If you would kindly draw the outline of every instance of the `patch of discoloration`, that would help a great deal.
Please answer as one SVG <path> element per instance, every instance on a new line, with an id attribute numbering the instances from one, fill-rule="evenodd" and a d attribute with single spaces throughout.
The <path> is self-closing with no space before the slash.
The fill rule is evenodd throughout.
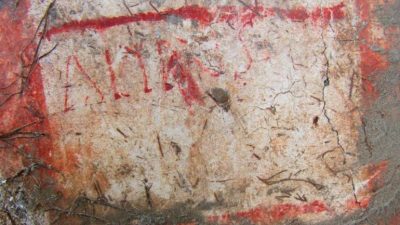
<path id="1" fill-rule="evenodd" d="M 397 137 L 400 132 L 399 113 L 400 99 L 398 93 L 398 88 L 400 83 L 398 72 L 400 67 L 395 52 L 399 52 L 399 18 L 394 16 L 400 7 L 400 1 L 396 0 L 390 1 L 373 1 L 358 1 L 360 13 L 362 20 L 360 24 L 360 38 L 367 53 L 373 55 L 371 59 L 365 60 L 366 66 L 371 68 L 366 71 L 367 84 L 374 89 L 365 89 L 365 101 L 361 108 L 363 115 L 363 122 L 360 128 L 360 135 L 358 148 L 360 152 L 359 157 L 359 164 L 366 165 L 363 173 L 372 175 L 381 174 L 377 180 L 373 179 L 370 186 L 366 181 L 362 186 L 363 192 L 372 197 L 353 206 L 358 209 L 355 213 L 345 217 L 337 217 L 331 221 L 322 223 L 325 224 L 398 224 L 397 213 L 399 209 L 399 198 L 398 186 L 400 181 L 399 172 L 399 141 Z M 373 90 L 372 95 L 368 90 Z M 383 168 L 386 172 L 380 172 Z"/>
<path id="2" fill-rule="evenodd" d="M 107 14 L 93 17 L 81 22 L 56 22 L 49 32 L 51 39 L 47 44 L 58 43 L 58 48 L 42 62 L 46 74 L 60 70 L 61 76 L 49 76 L 45 78 L 47 102 L 51 120 L 57 121 L 60 139 L 56 140 L 58 148 L 86 149 L 89 145 L 93 151 L 89 165 L 82 161 L 89 157 L 82 150 L 74 152 L 81 168 L 94 168 L 108 178 L 109 187 L 103 187 L 105 194 L 146 207 L 168 208 L 179 202 L 217 202 L 224 198 L 224 208 L 213 207 L 204 211 L 205 215 L 283 204 L 296 204 L 301 201 L 292 196 L 281 198 L 277 195 L 266 195 L 268 189 L 276 186 L 295 187 L 297 194 L 311 201 L 320 200 L 338 213 L 342 213 L 344 201 L 353 196 L 352 187 L 346 177 L 337 175 L 349 169 L 356 161 L 356 145 L 360 115 L 356 111 L 360 98 L 360 77 L 354 74 L 358 67 L 357 45 L 350 43 L 343 44 L 335 39 L 337 30 L 354 33 L 350 19 L 354 11 L 352 2 L 341 3 L 335 2 L 326 6 L 339 5 L 338 9 L 327 11 L 332 20 L 328 27 L 325 14 L 314 14 L 321 8 L 299 9 L 276 9 L 270 12 L 268 5 L 260 5 L 259 12 L 255 13 L 239 2 L 232 8 L 228 6 L 196 6 L 164 5 L 154 13 L 151 4 L 130 8 L 133 17 L 119 17 L 127 13 L 124 7 L 110 19 Z M 130 175 L 122 179 L 115 176 L 119 165 L 131 164 Z M 283 181 L 270 184 L 259 180 L 282 170 L 286 171 L 275 179 Z M 179 143 L 181 151 L 179 157 L 165 146 L 170 142 Z M 159 13 L 179 16 L 181 22 L 173 22 L 168 16 L 165 23 Z M 87 189 L 82 183 L 69 182 L 76 190 Z M 313 126 L 312 120 L 317 114 L 320 118 L 318 126 Z M 306 210 L 304 220 L 317 219 Z M 318 213 L 318 219 L 329 218 L 329 213 Z M 350 81 L 354 86 L 350 99 L 348 96 Z M 336 10 L 343 10 L 342 14 L 330 14 Z M 119 92 L 127 94 L 123 97 L 115 97 Z M 61 4 L 57 9 L 63 11 L 65 6 Z M 190 20 L 200 22 L 195 27 Z M 99 4 L 98 11 L 106 5 Z M 41 10 L 39 5 L 31 10 Z M 238 183 L 246 184 L 242 189 Z"/>

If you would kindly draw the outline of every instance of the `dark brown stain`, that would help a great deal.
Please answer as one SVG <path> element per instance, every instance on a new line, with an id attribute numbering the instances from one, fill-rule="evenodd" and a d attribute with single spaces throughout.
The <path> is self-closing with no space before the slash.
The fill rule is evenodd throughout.
<path id="1" fill-rule="evenodd" d="M 229 92 L 224 89 L 220 88 L 216 87 L 218 88 L 212 88 L 207 94 L 221 107 L 226 111 L 229 111 L 230 107 L 230 97 Z"/>

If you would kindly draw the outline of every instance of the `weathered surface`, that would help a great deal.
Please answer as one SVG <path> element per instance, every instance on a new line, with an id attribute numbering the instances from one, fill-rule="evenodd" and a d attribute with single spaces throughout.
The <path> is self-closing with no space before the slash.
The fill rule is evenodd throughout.
<path id="1" fill-rule="evenodd" d="M 21 222 L 12 218 L 19 216 L 21 221 L 39 221 L 43 224 L 97 223 L 104 224 L 212 224 L 363 223 L 387 205 L 397 203 L 396 184 L 398 179 L 397 172 L 399 98 L 398 59 L 398 23 L 384 14 L 399 5 L 395 2 L 326 0 L 322 3 L 311 1 L 225 1 L 217 3 L 210 1 L 56 1 L 22 1 L 2 3 L 0 24 L 2 49 L 0 57 L 1 111 L 0 139 L 4 145 L 0 157 L 10 164 L 1 167 L 4 191 L 1 196 L 6 220 Z M 22 195 L 14 189 L 22 189 Z"/>

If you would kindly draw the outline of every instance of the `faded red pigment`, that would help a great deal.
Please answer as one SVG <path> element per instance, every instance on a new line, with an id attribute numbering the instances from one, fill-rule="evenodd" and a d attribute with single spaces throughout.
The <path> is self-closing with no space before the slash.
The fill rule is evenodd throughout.
<path id="1" fill-rule="evenodd" d="M 106 49 L 105 53 L 106 63 L 107 63 L 110 76 L 111 88 L 114 94 L 114 98 L 116 99 L 120 99 L 121 97 L 122 96 L 118 93 L 116 85 L 116 75 L 112 67 L 112 63 L 110 54 L 108 49 Z"/>
<path id="2" fill-rule="evenodd" d="M 300 7 L 295 9 L 289 10 L 282 10 L 281 13 L 282 13 L 288 18 L 293 21 L 300 21 L 302 22 L 309 18 L 309 15 L 306 9 L 302 7 Z"/>
<path id="3" fill-rule="evenodd" d="M 99 102 L 103 102 L 104 100 L 104 95 L 103 93 L 96 82 L 92 79 L 86 71 L 81 64 L 79 58 L 75 56 L 73 56 L 73 58 L 77 67 L 79 71 L 84 77 L 95 89 L 100 98 Z"/>
<path id="4" fill-rule="evenodd" d="M 190 106 L 196 103 L 202 105 L 204 102 L 202 97 L 203 95 L 191 72 L 190 67 L 194 62 L 204 74 L 209 74 L 215 77 L 219 76 L 218 72 L 209 69 L 201 63 L 199 59 L 195 58 L 183 58 L 180 52 L 177 51 L 167 52 L 171 55 L 162 55 L 162 47 L 159 42 L 157 42 L 160 55 L 160 59 L 162 79 L 163 90 L 166 91 L 172 90 L 174 86 L 168 82 L 169 77 L 171 74 L 185 102 Z M 66 79 L 64 97 L 64 113 L 73 110 L 73 105 L 70 101 L 69 97 L 70 91 L 69 92 L 70 67 L 75 66 L 86 81 L 95 90 L 98 95 L 98 103 L 103 103 L 105 100 L 105 96 L 97 83 L 88 73 L 76 56 L 68 56 L 66 63 Z M 126 93 L 119 92 L 116 83 L 116 74 L 113 68 L 112 57 L 110 52 L 107 48 L 105 51 L 105 62 L 108 67 L 108 72 L 110 76 L 110 84 L 114 99 L 118 101 L 122 97 L 129 97 L 130 95 Z M 143 81 L 144 85 L 143 89 L 144 93 L 149 93 L 153 90 L 149 86 L 148 75 L 143 57 L 140 52 L 142 47 L 136 46 L 134 48 L 124 47 L 127 53 L 134 56 L 137 60 L 140 67 L 143 73 Z M 169 46 L 168 42 L 164 41 L 163 45 Z M 87 101 L 89 96 L 84 100 Z"/>
<path id="5" fill-rule="evenodd" d="M 301 7 L 290 9 L 282 9 L 258 7 L 252 10 L 247 7 L 222 6 L 213 12 L 206 8 L 195 5 L 185 6 L 175 9 L 169 9 L 158 12 L 152 12 L 140 13 L 128 16 L 110 17 L 103 17 L 94 19 L 82 20 L 77 20 L 66 23 L 58 27 L 54 27 L 48 30 L 47 37 L 50 38 L 54 35 L 67 32 L 78 31 L 82 32 L 88 29 L 92 29 L 101 31 L 112 27 L 135 22 L 150 22 L 163 21 L 167 20 L 169 16 L 176 16 L 185 19 L 189 19 L 196 21 L 202 25 L 208 25 L 215 20 L 218 22 L 226 22 L 236 20 L 242 21 L 243 25 L 252 24 L 253 19 L 257 17 L 263 18 L 278 14 L 283 19 L 287 19 L 298 22 L 298 21 L 303 22 L 307 19 L 311 18 L 315 22 L 319 20 L 326 21 L 343 19 L 345 16 L 344 9 L 344 3 L 341 3 L 335 6 L 322 8 L 320 7 L 316 8 L 310 12 Z"/>
<path id="6" fill-rule="evenodd" d="M 359 15 L 361 20 L 361 24 L 366 24 L 362 29 L 359 34 L 360 44 L 360 68 L 362 83 L 363 92 L 365 103 L 370 104 L 379 97 L 379 93 L 373 83 L 374 75 L 387 69 L 388 67 L 388 62 L 385 56 L 373 51 L 370 46 L 373 46 L 377 44 L 372 37 L 373 27 L 372 23 L 370 21 L 373 16 L 373 9 L 370 7 L 373 1 L 361 0 L 356 1 L 359 11 Z"/>
<path id="7" fill-rule="evenodd" d="M 165 40 L 157 40 L 157 43 L 156 41 L 158 55 L 159 55 L 161 59 L 160 61 L 162 77 L 162 86 L 164 91 L 168 91 L 172 89 L 174 86 L 168 82 L 168 73 L 165 60 L 161 58 L 161 56 L 163 53 L 164 48 L 165 48 L 169 47 L 169 43 Z"/>
<path id="8" fill-rule="evenodd" d="M 69 106 L 69 88 L 70 86 L 69 81 L 70 67 L 72 56 L 70 56 L 67 58 L 66 69 L 66 83 L 64 87 L 65 88 L 64 101 L 64 112 L 67 112 L 73 109 L 73 106 Z"/>
<path id="9" fill-rule="evenodd" d="M 167 64 L 167 72 L 172 74 L 175 81 L 178 85 L 181 94 L 184 98 L 185 102 L 189 105 L 193 105 L 195 102 L 201 105 L 205 104 L 201 94 L 200 89 L 195 81 L 192 76 L 189 69 L 186 65 L 187 63 L 183 62 L 180 54 L 175 50 L 170 57 Z"/>
<path id="10" fill-rule="evenodd" d="M 168 91 L 172 90 L 172 89 L 174 86 L 172 84 L 168 83 L 168 72 L 166 68 L 165 61 L 163 60 L 161 60 L 162 72 L 163 89 L 164 91 Z"/>
<path id="11" fill-rule="evenodd" d="M 362 174 L 360 175 L 362 180 L 366 181 L 365 185 L 357 191 L 356 196 L 361 196 L 357 199 L 353 198 L 346 201 L 346 207 L 348 211 L 353 211 L 360 208 L 367 209 L 370 204 L 373 194 L 379 189 L 383 186 L 383 177 L 387 170 L 388 166 L 388 161 L 382 161 L 376 164 L 372 164 L 368 165 L 361 170 Z"/>
<path id="12" fill-rule="evenodd" d="M 129 97 L 131 95 L 119 92 L 118 92 L 116 84 L 116 74 L 113 68 L 111 57 L 109 50 L 107 50 L 109 49 L 105 50 L 105 54 L 106 62 L 108 66 L 109 74 L 110 74 L 111 88 L 114 94 L 114 99 L 118 100 L 119 99 L 123 96 L 125 97 Z"/>
<path id="13" fill-rule="evenodd" d="M 178 16 L 185 19 L 190 19 L 195 20 L 202 24 L 208 24 L 212 21 L 212 16 L 208 10 L 204 8 L 197 6 L 186 6 L 176 9 L 171 9 L 158 13 L 154 12 L 140 13 L 130 16 L 106 17 L 81 21 L 72 21 L 63 25 L 60 27 L 56 27 L 48 30 L 47 35 L 49 38 L 53 35 L 60 33 L 68 32 L 73 31 L 83 31 L 87 29 L 103 30 L 112 27 L 129 23 L 138 22 L 151 22 L 165 20 L 170 16 Z"/>
<path id="14" fill-rule="evenodd" d="M 264 224 L 268 224 L 272 223 L 286 219 L 291 219 L 303 214 L 314 213 L 319 213 L 329 211 L 326 205 L 320 201 L 317 200 L 312 202 L 303 204 L 281 204 L 273 206 L 270 208 L 266 208 L 260 207 L 247 211 L 243 211 L 234 213 L 230 213 L 218 216 L 212 216 L 207 219 L 211 222 L 231 223 L 235 220 L 248 220 L 256 224 L 260 223 Z"/>
<path id="15" fill-rule="evenodd" d="M 141 47 L 140 49 L 137 45 L 135 48 L 137 50 L 134 50 L 128 47 L 125 47 L 126 51 L 131 54 L 135 56 L 137 58 L 139 65 L 142 70 L 143 74 L 144 90 L 145 93 L 150 93 L 152 90 L 153 89 L 149 88 L 148 81 L 148 75 L 146 70 L 144 61 L 142 56 L 140 52 Z"/>
<path id="16" fill-rule="evenodd" d="M 195 57 L 193 57 L 193 62 L 206 73 L 208 73 L 212 76 L 215 77 L 219 77 L 221 74 L 222 73 L 212 70 L 204 65 L 199 58 Z"/>
<path id="17" fill-rule="evenodd" d="M 56 34 L 73 31 L 84 31 L 87 29 L 104 30 L 111 27 L 134 22 L 145 21 L 152 22 L 166 20 L 170 15 L 178 16 L 185 19 L 190 19 L 198 22 L 203 25 L 207 25 L 214 20 L 221 22 L 228 22 L 234 20 L 240 21 L 243 27 L 248 25 L 253 26 L 253 20 L 259 17 L 265 17 L 277 14 L 281 17 L 294 21 L 304 21 L 310 17 L 314 22 L 321 20 L 326 22 L 331 20 L 344 18 L 344 4 L 342 3 L 332 7 L 316 8 L 310 12 L 301 7 L 289 10 L 272 8 L 266 9 L 260 6 L 252 10 L 247 7 L 224 6 L 218 7 L 216 11 L 212 12 L 205 8 L 196 5 L 186 6 L 176 9 L 170 9 L 160 12 L 154 12 L 140 13 L 133 15 L 108 18 L 102 18 L 80 21 L 72 21 L 61 26 L 49 29 L 47 33 L 48 38 Z M 203 102 L 198 86 L 186 66 L 178 69 L 185 69 L 179 72 L 184 76 L 177 80 L 176 71 L 174 77 L 178 84 L 179 89 L 187 104 L 191 105 L 196 102 L 202 104 Z M 149 93 L 153 90 L 148 86 L 148 77 L 143 59 L 138 49 L 133 50 L 126 47 L 127 52 L 133 55 L 137 58 L 139 66 L 143 72 L 144 93 Z M 111 88 L 114 94 L 114 99 L 119 100 L 122 94 L 117 91 L 116 82 L 116 75 L 112 67 L 111 56 L 107 49 L 105 54 L 111 81 Z M 100 102 L 104 101 L 104 97 L 97 85 L 88 75 L 79 62 L 79 61 L 74 55 L 75 63 L 79 70 L 95 89 L 101 98 Z M 174 86 L 166 81 L 171 70 L 165 68 L 166 61 L 161 60 L 162 70 L 163 87 L 164 91 L 170 91 Z M 219 72 L 210 71 L 195 60 L 194 61 L 202 70 L 214 76 L 218 76 Z M 248 59 L 247 71 L 251 68 L 252 60 L 250 53 L 245 45 L 245 52 Z M 157 51 L 161 55 L 162 49 L 167 43 L 157 42 Z M 68 98 L 68 86 L 65 95 L 65 111 L 70 109 L 67 104 Z M 184 40 L 179 40 L 183 45 L 187 42 Z M 235 79 L 239 76 L 236 72 Z"/>
<path id="18" fill-rule="evenodd" d="M 382 161 L 376 164 L 374 164 L 368 165 L 363 176 L 364 178 L 368 180 L 367 185 L 363 191 L 362 189 L 363 192 L 370 193 L 376 192 L 379 188 L 383 186 L 383 176 L 386 171 L 387 171 L 388 167 L 388 161 Z"/>
<path id="19" fill-rule="evenodd" d="M 53 148 L 51 127 L 47 118 L 47 110 L 44 92 L 42 83 L 41 68 L 39 64 L 31 68 L 30 73 L 25 71 L 25 75 L 29 75 L 26 80 L 27 84 L 22 93 L 9 96 L 5 95 L 0 97 L 0 134 L 5 134 L 19 127 L 26 126 L 22 131 L 25 132 L 37 132 L 43 134 L 43 137 L 34 139 L 30 138 L 17 138 L 9 140 L 7 143 L 1 142 L 1 146 L 8 146 L 7 151 L 0 151 L 0 160 L 3 162 L 0 167 L 3 176 L 10 176 L 15 174 L 16 170 L 20 170 L 21 162 L 17 153 L 17 147 L 22 148 L 26 153 L 30 153 L 33 157 L 45 162 L 51 162 L 51 152 Z M 22 65 L 28 66 L 32 62 L 36 47 L 31 41 L 34 36 L 35 30 L 25 28 L 30 26 L 30 22 L 27 16 L 28 10 L 30 6 L 29 1 L 20 0 L 18 8 L 14 8 L 13 4 L 9 3 L 4 3 L 3 8 L 0 9 L 0 52 L 5 53 L 0 55 L 0 86 L 2 94 L 20 92 L 21 88 L 20 74 L 22 74 Z"/>

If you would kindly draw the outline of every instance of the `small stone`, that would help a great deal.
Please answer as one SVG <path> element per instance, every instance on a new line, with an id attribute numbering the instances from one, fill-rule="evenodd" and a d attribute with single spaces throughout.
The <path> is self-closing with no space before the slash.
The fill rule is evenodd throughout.
<path id="1" fill-rule="evenodd" d="M 330 82 L 329 78 L 327 77 L 324 81 L 324 85 L 325 87 L 329 86 Z"/>
<path id="2" fill-rule="evenodd" d="M 214 99 L 217 103 L 222 103 L 220 104 L 227 103 L 229 101 L 230 97 L 229 98 L 229 93 L 225 90 L 221 88 L 212 88 L 211 90 L 211 94 Z"/>
<path id="3" fill-rule="evenodd" d="M 214 101 L 220 106 L 226 110 L 224 111 L 228 111 L 230 107 L 230 98 L 229 93 L 225 90 L 221 88 L 212 88 L 210 93 Z"/>

